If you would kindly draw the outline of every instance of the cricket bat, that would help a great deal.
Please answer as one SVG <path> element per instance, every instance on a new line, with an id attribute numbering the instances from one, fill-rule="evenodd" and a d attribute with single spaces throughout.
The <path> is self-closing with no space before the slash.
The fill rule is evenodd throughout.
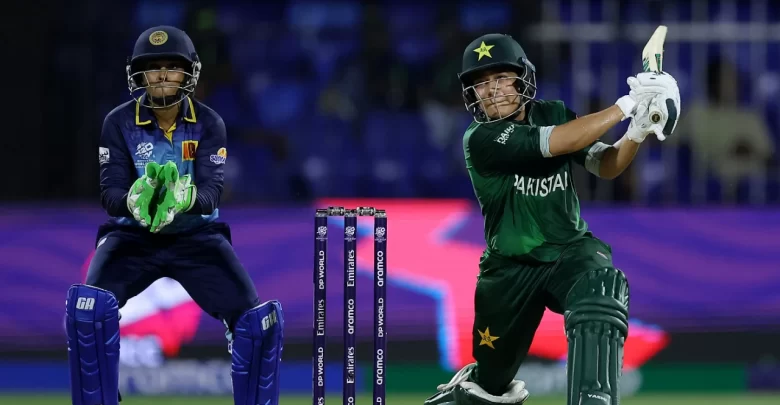
<path id="1" fill-rule="evenodd" d="M 643 71 L 648 72 L 654 72 L 659 73 L 663 72 L 663 48 L 667 32 L 667 26 L 663 25 L 659 25 L 643 49 L 642 56 Z M 661 121 L 662 115 L 658 108 L 651 108 L 650 113 L 650 118 L 653 123 L 657 123 Z"/>

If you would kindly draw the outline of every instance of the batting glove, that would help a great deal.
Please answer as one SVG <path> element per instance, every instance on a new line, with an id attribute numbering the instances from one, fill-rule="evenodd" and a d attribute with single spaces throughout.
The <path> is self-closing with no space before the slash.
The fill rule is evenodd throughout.
<path id="1" fill-rule="evenodd" d="M 635 114 L 635 111 L 637 104 L 636 100 L 629 95 L 625 95 L 618 99 L 615 103 L 620 109 L 622 111 L 623 115 L 622 121 L 631 117 Z"/>
<path id="2" fill-rule="evenodd" d="M 137 221 L 144 227 L 149 226 L 152 222 L 150 209 L 157 194 L 161 188 L 161 182 L 157 179 L 162 169 L 160 165 L 154 162 L 149 162 L 145 167 L 145 174 L 134 182 L 129 191 L 127 197 L 127 207 L 133 218 Z"/>
<path id="3" fill-rule="evenodd" d="M 653 97 L 658 94 L 665 93 L 675 93 L 679 94 L 679 89 L 676 79 L 666 72 L 657 73 L 653 72 L 644 72 L 627 78 L 627 83 L 631 90 L 629 94 L 637 103 Z"/>
<path id="4" fill-rule="evenodd" d="M 661 105 L 665 102 L 665 95 L 658 95 L 652 98 L 647 99 L 637 104 L 635 115 L 632 118 L 626 133 L 626 137 L 637 144 L 641 144 L 649 134 L 654 133 L 659 140 L 665 139 L 663 129 L 666 124 L 668 113 L 661 111 L 661 120 L 657 123 L 652 122 L 650 116 L 650 111 L 657 111 L 662 109 Z"/>
<path id="5" fill-rule="evenodd" d="M 192 182 L 190 175 L 179 176 L 177 166 L 172 162 L 168 162 L 163 168 L 161 176 L 161 181 L 166 188 L 162 199 L 158 205 L 154 217 L 152 221 L 151 232 L 156 233 L 171 223 L 178 214 L 190 210 L 193 206 L 196 200 L 197 188 Z"/>
<path id="6" fill-rule="evenodd" d="M 679 89 L 673 88 L 665 92 L 660 94 L 652 99 L 650 105 L 650 113 L 656 112 L 661 115 L 661 119 L 657 124 L 661 126 L 662 130 L 660 134 L 656 133 L 657 137 L 660 141 L 664 141 L 668 136 L 672 135 L 679 121 L 681 110 L 681 99 Z"/>

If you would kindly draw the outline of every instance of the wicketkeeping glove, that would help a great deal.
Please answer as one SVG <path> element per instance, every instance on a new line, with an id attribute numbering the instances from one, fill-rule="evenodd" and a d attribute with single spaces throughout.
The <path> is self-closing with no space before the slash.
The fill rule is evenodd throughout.
<path id="1" fill-rule="evenodd" d="M 152 221 L 150 210 L 157 194 L 161 188 L 162 184 L 157 178 L 162 170 L 161 166 L 155 162 L 149 162 L 145 167 L 145 174 L 134 182 L 129 191 L 127 197 L 127 207 L 135 220 L 139 221 L 142 226 L 146 227 L 150 225 Z"/>
<path id="2" fill-rule="evenodd" d="M 197 188 L 192 182 L 190 175 L 179 176 L 177 166 L 172 162 L 168 162 L 162 169 L 160 180 L 165 187 L 164 195 L 157 207 L 152 223 L 150 231 L 156 233 L 169 224 L 174 220 L 175 216 L 192 208 L 196 200 Z"/>

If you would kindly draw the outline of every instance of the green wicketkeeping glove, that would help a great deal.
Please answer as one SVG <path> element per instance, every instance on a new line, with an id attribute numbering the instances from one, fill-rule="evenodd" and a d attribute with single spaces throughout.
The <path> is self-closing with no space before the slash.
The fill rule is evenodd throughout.
<path id="1" fill-rule="evenodd" d="M 154 201 L 155 197 L 161 188 L 162 184 L 158 179 L 159 175 L 163 169 L 157 162 L 148 162 L 145 168 L 145 174 L 136 180 L 131 187 L 127 196 L 127 207 L 129 211 L 133 216 L 135 220 L 139 221 L 142 226 L 147 227 L 152 223 L 152 219 L 150 209 Z"/>
<path id="2" fill-rule="evenodd" d="M 156 212 L 152 221 L 151 232 L 158 232 L 173 221 L 176 215 L 182 212 L 185 212 L 192 208 L 196 200 L 197 190 L 196 186 L 192 183 L 190 175 L 179 176 L 177 167 L 174 162 L 169 162 L 162 168 L 162 172 L 159 178 L 161 182 L 165 187 L 164 195 L 158 205 Z"/>

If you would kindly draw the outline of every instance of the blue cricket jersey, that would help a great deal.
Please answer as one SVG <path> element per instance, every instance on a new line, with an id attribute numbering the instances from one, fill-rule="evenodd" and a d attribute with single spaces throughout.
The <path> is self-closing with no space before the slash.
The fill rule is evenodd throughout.
<path id="1" fill-rule="evenodd" d="M 127 194 L 134 181 L 145 174 L 145 164 L 153 161 L 163 165 L 170 161 L 176 162 L 180 175 L 190 174 L 197 189 L 196 201 L 189 211 L 178 214 L 172 223 L 162 229 L 160 233 L 170 234 L 188 231 L 214 221 L 218 218 L 218 206 L 223 188 L 224 166 L 227 157 L 225 123 L 216 112 L 202 103 L 188 97 L 182 101 L 179 114 L 173 126 L 167 131 L 160 128 L 150 109 L 142 106 L 135 100 L 122 104 L 109 113 L 105 118 L 99 143 L 101 205 L 111 217 L 110 221 L 116 225 L 140 227 L 127 208 Z"/>

